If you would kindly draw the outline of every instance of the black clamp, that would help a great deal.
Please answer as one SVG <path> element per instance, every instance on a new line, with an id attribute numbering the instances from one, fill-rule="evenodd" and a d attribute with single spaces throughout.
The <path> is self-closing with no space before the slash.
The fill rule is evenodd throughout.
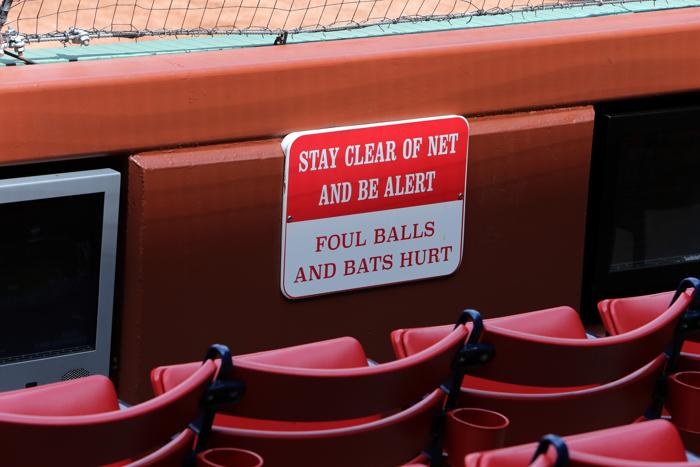
<path id="1" fill-rule="evenodd" d="M 683 344 L 689 333 L 700 329 L 700 292 L 700 279 L 689 277 L 682 280 L 677 288 L 673 298 L 669 306 L 673 305 L 680 296 L 689 288 L 693 289 L 691 301 L 687 309 L 680 318 L 674 333 L 673 340 L 666 352 L 669 360 L 667 366 L 666 374 L 674 371 Z"/>
<path id="2" fill-rule="evenodd" d="M 558 436 L 551 434 L 549 434 L 542 437 L 539 442 L 530 464 L 534 463 L 539 456 L 546 453 L 550 446 L 554 446 L 556 453 L 556 458 L 554 467 L 565 467 L 569 462 L 569 453 L 568 448 L 564 440 Z"/>
<path id="3" fill-rule="evenodd" d="M 661 417 L 667 394 L 667 380 L 668 374 L 664 371 L 658 377 L 654 384 L 651 404 L 644 413 L 644 418 L 648 420 L 657 419 Z"/>
<path id="4" fill-rule="evenodd" d="M 671 306 L 679 298 L 681 294 L 685 292 L 689 287 L 694 289 L 691 300 L 690 309 L 696 309 L 700 308 L 700 296 L 696 293 L 700 287 L 700 279 L 693 277 L 687 277 L 682 280 L 678 286 L 670 304 Z"/>
<path id="5" fill-rule="evenodd" d="M 472 329 L 464 345 L 459 349 L 452 363 L 452 371 L 450 379 L 440 387 L 447 395 L 445 403 L 433 421 L 431 443 L 426 453 L 430 459 L 430 465 L 434 467 L 442 465 L 445 424 L 448 412 L 456 407 L 458 397 L 464 376 L 468 369 L 481 366 L 493 358 L 495 351 L 492 345 L 479 342 L 484 328 L 483 321 L 479 312 L 472 309 L 462 311 L 453 329 L 472 321 Z"/>
<path id="6" fill-rule="evenodd" d="M 700 330 L 700 309 L 689 309 L 681 318 L 680 324 L 681 332 L 688 333 Z"/>
<path id="7" fill-rule="evenodd" d="M 199 413 L 196 419 L 189 427 L 198 435 L 196 445 L 189 460 L 187 465 L 193 465 L 196 454 L 204 450 L 207 444 L 212 429 L 213 421 L 217 411 L 224 407 L 232 404 L 239 400 L 245 393 L 245 382 L 233 379 L 233 362 L 230 350 L 226 345 L 215 344 L 210 346 L 204 358 L 204 362 L 220 357 L 221 364 L 215 380 L 210 383 L 200 400 Z"/>
<path id="8" fill-rule="evenodd" d="M 691 301 L 687 309 L 680 317 L 675 328 L 672 342 L 665 351 L 667 358 L 667 364 L 655 383 L 653 391 L 651 404 L 643 416 L 648 419 L 656 419 L 661 417 L 667 393 L 666 389 L 668 376 L 675 371 L 683 344 L 688 334 L 700 328 L 700 293 L 697 292 L 700 288 L 700 280 L 693 277 L 689 277 L 683 279 L 679 284 L 671 301 L 669 307 L 673 305 L 682 294 L 689 288 L 693 289 Z"/>
<path id="9" fill-rule="evenodd" d="M 202 399 L 201 405 L 209 409 L 216 411 L 220 408 L 233 404 L 241 398 L 245 393 L 246 388 L 244 382 L 233 379 L 233 362 L 230 351 L 227 346 L 219 344 L 213 344 L 208 350 L 203 361 L 212 360 L 219 357 L 221 361 L 221 365 L 216 378 L 208 387 L 205 392 Z"/>
<path id="10" fill-rule="evenodd" d="M 454 328 L 472 321 L 472 329 L 466 342 L 458 352 L 452 365 L 453 373 L 451 378 L 447 385 L 441 386 L 448 395 L 445 407 L 448 411 L 452 409 L 456 406 L 456 400 L 460 390 L 462 381 L 469 368 L 474 368 L 482 366 L 493 358 L 495 354 L 495 348 L 490 344 L 479 342 L 484 330 L 483 319 L 478 311 L 471 309 L 466 309 L 461 314 Z"/>
<path id="11" fill-rule="evenodd" d="M 459 352 L 455 364 L 465 370 L 463 373 L 466 373 L 466 369 L 470 368 L 474 368 L 482 366 L 493 358 L 495 354 L 495 349 L 493 345 L 485 343 L 478 343 L 474 344 L 470 343 L 466 343 Z"/>

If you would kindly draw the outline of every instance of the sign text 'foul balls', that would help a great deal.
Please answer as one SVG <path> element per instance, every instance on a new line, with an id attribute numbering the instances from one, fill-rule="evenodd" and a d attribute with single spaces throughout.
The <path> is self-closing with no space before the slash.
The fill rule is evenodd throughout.
<path id="1" fill-rule="evenodd" d="M 442 117 L 293 133 L 281 142 L 285 155 L 285 170 L 283 212 L 281 287 L 286 297 L 296 298 L 453 274 L 461 262 L 462 254 L 468 142 L 468 124 L 464 118 L 457 116 Z"/>

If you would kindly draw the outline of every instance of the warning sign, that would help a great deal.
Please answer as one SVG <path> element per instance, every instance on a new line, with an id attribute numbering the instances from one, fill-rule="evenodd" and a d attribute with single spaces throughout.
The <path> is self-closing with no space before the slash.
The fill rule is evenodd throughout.
<path id="1" fill-rule="evenodd" d="M 468 138 L 468 121 L 458 115 L 294 133 L 283 139 L 282 146 L 285 156 L 285 176 L 283 208 L 281 288 L 286 297 L 295 298 L 447 275 L 453 273 L 460 264 L 462 254 Z"/>

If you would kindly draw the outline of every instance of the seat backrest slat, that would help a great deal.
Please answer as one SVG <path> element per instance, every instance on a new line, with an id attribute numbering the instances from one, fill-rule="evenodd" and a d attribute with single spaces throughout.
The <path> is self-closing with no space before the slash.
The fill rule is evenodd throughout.
<path id="1" fill-rule="evenodd" d="M 638 328 L 655 319 L 659 316 L 666 310 L 674 295 L 674 291 L 655 294 L 617 299 L 609 299 L 599 302 L 598 308 L 606 330 L 611 335 L 616 335 L 631 331 Z"/>
<path id="2" fill-rule="evenodd" d="M 677 322 L 690 304 L 691 295 L 687 292 L 680 295 L 677 301 L 658 317 L 645 325 L 625 334 L 595 339 L 555 337 L 535 333 L 536 322 L 529 326 L 527 332 L 521 331 L 521 325 L 515 325 L 507 319 L 485 320 L 481 342 L 492 344 L 495 348 L 495 357 L 487 364 L 469 371 L 470 375 L 507 383 L 536 386 L 584 386 L 594 384 L 603 384 L 623 377 L 642 367 L 664 352 L 672 341 Z M 530 318 L 547 320 L 557 308 L 520 315 L 519 320 Z M 426 329 L 436 338 L 444 330 L 443 326 Z M 403 341 L 409 332 L 426 333 L 426 330 L 402 330 Z M 571 313 L 561 309 L 562 313 Z"/>
<path id="3" fill-rule="evenodd" d="M 639 328 L 652 321 L 665 312 L 675 292 L 671 291 L 656 294 L 609 299 L 603 300 L 598 303 L 598 310 L 608 335 L 616 335 L 626 333 Z M 700 354 L 700 330 L 688 334 L 683 348 L 684 352 Z"/>
<path id="4" fill-rule="evenodd" d="M 236 356 L 235 360 L 236 364 L 244 361 L 248 361 L 301 368 L 330 369 L 339 369 L 363 367 L 367 366 L 367 357 L 360 343 L 352 337 L 342 337 L 318 342 Z M 178 385 L 192 374 L 200 366 L 199 362 L 181 364 L 159 367 L 152 370 L 151 379 L 154 394 L 160 395 Z"/>
<path id="5" fill-rule="evenodd" d="M 311 431 L 271 431 L 228 428 L 214 428 L 210 443 L 212 447 L 232 445 L 257 452 L 264 458 L 266 467 L 286 467 L 292 465 L 347 467 L 369 466 L 378 467 L 393 467 L 408 462 L 430 443 L 432 422 L 443 403 L 444 395 L 441 390 L 436 390 L 422 400 L 402 412 L 365 424 L 335 429 Z"/>
<path id="6" fill-rule="evenodd" d="M 274 358 L 266 358 L 264 363 L 254 358 L 234 359 L 234 377 L 246 383 L 246 395 L 229 409 L 223 408 L 221 413 L 245 417 L 275 420 L 304 421 L 324 421 L 356 418 L 388 412 L 414 403 L 449 379 L 452 363 L 458 350 L 465 342 L 468 332 L 467 328 L 462 325 L 430 347 L 408 358 L 368 367 L 340 368 L 312 368 L 295 366 L 289 355 L 285 354 L 280 364 L 273 364 Z M 166 391 L 184 374 L 192 369 L 191 364 L 157 368 L 153 377 L 160 389 Z M 168 377 L 171 371 L 177 378 Z"/>
<path id="7" fill-rule="evenodd" d="M 533 394 L 475 390 L 463 387 L 458 402 L 461 407 L 480 407 L 501 413 L 510 419 L 506 443 L 510 445 L 533 441 L 548 433 L 567 435 L 629 423 L 641 417 L 649 406 L 655 383 L 665 364 L 665 356 L 659 356 L 655 361 L 626 377 L 604 385 L 576 391 L 556 393 Z"/>
<path id="8" fill-rule="evenodd" d="M 543 337 L 521 333 L 496 326 L 486 326 L 482 341 L 491 343 L 498 349 L 491 365 L 485 365 L 472 373 L 476 376 L 492 379 L 497 375 L 500 380 L 516 384 L 535 385 L 542 381 L 558 386 L 576 386 L 609 382 L 623 377 L 647 364 L 666 350 L 672 341 L 677 322 L 692 300 L 689 294 L 685 293 L 660 316 L 643 326 L 625 334 L 596 339 L 567 339 Z"/>

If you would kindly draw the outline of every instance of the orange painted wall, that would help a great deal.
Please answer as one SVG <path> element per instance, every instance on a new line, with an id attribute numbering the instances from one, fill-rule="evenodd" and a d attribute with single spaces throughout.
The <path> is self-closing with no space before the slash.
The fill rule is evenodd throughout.
<path id="1" fill-rule="evenodd" d="M 602 100 L 700 89 L 700 7 L 583 19 L 453 31 L 210 52 L 5 68 L 0 81 L 0 101 L 8 118 L 3 121 L 1 164 L 209 143 L 274 137 L 306 129 L 445 114 L 478 115 L 591 103 Z"/>

